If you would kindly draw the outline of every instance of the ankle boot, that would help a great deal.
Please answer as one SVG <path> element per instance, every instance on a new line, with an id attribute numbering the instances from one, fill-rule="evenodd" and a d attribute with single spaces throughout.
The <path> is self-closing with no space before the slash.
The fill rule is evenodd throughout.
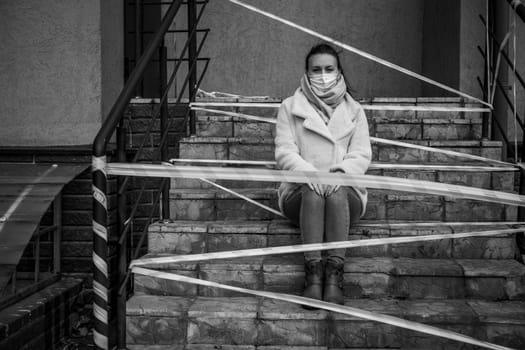
<path id="1" fill-rule="evenodd" d="M 315 299 L 322 300 L 322 293 L 323 271 L 322 262 L 320 261 L 305 262 L 305 288 L 303 294 L 304 297 Z M 304 308 L 309 309 L 315 309 L 308 306 L 303 306 Z"/>
<path id="2" fill-rule="evenodd" d="M 325 270 L 324 293 L 324 301 L 339 304 L 344 304 L 343 286 L 343 282 L 344 262 L 336 262 L 329 260 L 326 263 Z"/>

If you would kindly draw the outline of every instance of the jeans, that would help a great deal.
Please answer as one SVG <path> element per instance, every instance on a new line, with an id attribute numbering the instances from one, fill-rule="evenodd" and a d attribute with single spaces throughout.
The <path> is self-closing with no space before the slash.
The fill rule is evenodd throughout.
<path id="1" fill-rule="evenodd" d="M 306 184 L 300 186 L 288 195 L 283 202 L 283 212 L 286 217 L 291 220 L 294 225 L 299 226 L 301 230 L 303 244 L 342 241 L 347 240 L 350 227 L 359 220 L 362 209 L 361 201 L 353 188 L 349 187 L 342 187 L 336 192 L 325 198 L 317 194 L 313 191 Z M 345 257 L 346 249 L 341 249 L 327 250 L 327 258 L 336 262 L 343 262 Z M 322 256 L 321 251 L 304 252 L 305 262 L 322 260 Z"/>

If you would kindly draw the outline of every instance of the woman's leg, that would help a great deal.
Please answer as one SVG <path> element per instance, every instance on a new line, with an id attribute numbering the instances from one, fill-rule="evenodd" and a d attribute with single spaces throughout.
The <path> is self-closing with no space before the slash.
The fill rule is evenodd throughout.
<path id="1" fill-rule="evenodd" d="M 303 185 L 286 197 L 283 203 L 283 211 L 286 217 L 290 219 L 295 225 L 300 227 L 302 236 L 302 241 L 304 244 L 315 243 L 322 243 L 324 239 L 324 230 L 325 198 L 318 195 L 306 185 Z M 321 261 L 322 258 L 320 250 L 313 252 L 305 252 L 305 261 Z"/>
<path id="2" fill-rule="evenodd" d="M 361 201 L 353 189 L 343 187 L 330 196 L 326 198 L 325 211 L 325 228 L 326 242 L 346 241 L 348 237 L 348 232 L 351 225 L 358 221 L 361 211 Z M 344 262 L 346 249 L 339 249 L 329 250 L 325 268 L 324 294 L 323 299 L 328 302 L 340 304 L 344 304 L 343 284 Z"/>
<path id="3" fill-rule="evenodd" d="M 348 237 L 349 228 L 358 221 L 362 210 L 362 204 L 357 194 L 353 188 L 349 187 L 341 187 L 338 191 L 326 198 L 325 211 L 325 217 L 326 217 L 324 230 L 325 232 L 325 242 L 347 241 Z M 344 262 L 346 248 L 330 250 L 327 253 L 328 259 L 337 262 Z"/>
<path id="4" fill-rule="evenodd" d="M 324 231 L 324 198 L 318 195 L 305 184 L 290 194 L 283 202 L 283 210 L 285 215 L 294 223 L 299 226 L 301 230 L 303 243 L 319 243 L 323 241 Z M 322 299 L 323 271 L 321 251 L 314 252 L 305 252 L 305 286 L 303 296 L 315 299 Z M 311 308 L 304 306 L 308 309 L 312 309 Z"/>

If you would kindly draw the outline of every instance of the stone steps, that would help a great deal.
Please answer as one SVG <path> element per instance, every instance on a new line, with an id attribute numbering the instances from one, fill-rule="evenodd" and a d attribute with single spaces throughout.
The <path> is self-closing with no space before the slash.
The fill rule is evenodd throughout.
<path id="1" fill-rule="evenodd" d="M 481 140 L 482 117 L 480 113 L 474 112 L 412 111 L 376 110 L 366 110 L 366 114 L 368 119 L 370 135 L 376 137 L 403 140 Z M 197 121 L 197 135 L 203 137 L 236 137 L 266 139 L 272 139 L 275 135 L 275 125 L 264 121 L 255 121 L 240 117 L 226 116 L 218 112 L 202 111 L 196 111 Z M 451 101 L 444 100 L 424 101 L 392 99 L 375 99 L 371 101 L 362 101 L 367 104 L 378 105 L 393 105 L 426 106 L 435 107 L 439 106 L 456 107 L 465 107 L 465 102 L 457 100 Z M 275 119 L 277 115 L 277 107 L 211 107 L 212 109 L 251 115 L 271 119 Z M 480 105 L 467 105 L 478 107 Z"/>
<path id="2" fill-rule="evenodd" d="M 480 117 L 446 118 L 431 118 L 434 116 L 415 116 L 415 112 L 406 112 L 394 119 L 387 117 L 384 112 L 378 116 L 378 111 L 373 111 L 368 119 L 370 136 L 375 137 L 399 140 L 481 140 L 481 133 L 482 121 Z M 263 121 L 249 120 L 238 117 L 215 115 L 211 112 L 201 115 L 206 112 L 197 112 L 201 114 L 197 119 L 197 135 L 201 137 L 231 137 L 265 139 L 273 139 L 275 135 L 275 124 Z M 275 116 L 263 111 L 264 117 L 275 118 Z M 262 111 L 254 111 L 253 115 L 260 116 Z"/>
<path id="3" fill-rule="evenodd" d="M 293 304 L 255 297 L 185 297 L 133 296 L 128 303 L 127 339 L 130 349 L 187 349 L 275 350 L 368 349 L 475 349 L 462 343 L 336 313 L 319 310 L 310 311 Z M 451 330 L 479 339 L 518 349 L 525 348 L 525 301 L 439 300 L 346 299 L 346 305 L 384 314 L 395 316 Z"/>
<path id="4" fill-rule="evenodd" d="M 474 221 L 513 221 L 516 217 L 517 207 L 479 201 L 427 195 L 410 194 L 380 190 L 370 190 L 366 213 L 363 218 L 367 220 L 383 220 Z M 275 214 L 219 189 L 171 189 L 170 194 L 170 218 L 177 220 L 210 221 L 208 220 L 267 220 L 281 218 Z M 276 188 L 232 188 L 236 192 L 267 206 L 278 210 Z"/>
<path id="5" fill-rule="evenodd" d="M 344 282 L 344 293 L 347 298 L 456 299 L 468 298 L 492 300 L 521 300 L 525 298 L 525 266 L 514 260 L 462 259 L 423 259 L 376 257 L 378 258 L 347 257 L 345 265 Z M 232 260 L 219 260 L 182 264 L 164 264 L 156 269 L 251 289 L 294 294 L 301 294 L 304 282 L 304 270 L 302 254 L 293 255 L 243 258 Z M 135 275 L 135 294 L 192 296 L 196 295 L 213 297 L 232 296 L 239 296 L 239 293 L 219 289 L 186 284 L 139 275 Z"/>
<path id="6" fill-rule="evenodd" d="M 514 233 L 492 237 L 446 240 L 348 249 L 344 277 L 345 304 L 453 330 L 481 339 L 516 348 L 525 348 L 525 266 L 516 261 L 517 247 Z M 305 310 L 297 305 L 206 287 L 134 275 L 134 295 L 128 302 L 127 328 L 129 349 L 229 350 L 458 349 L 476 349 L 464 344 L 322 310 Z M 297 244 L 301 242 L 299 229 L 281 218 L 232 195 L 197 180 L 173 179 L 170 193 L 171 219 L 150 225 L 148 235 L 148 257 L 214 252 Z M 505 228 L 508 226 L 480 226 L 479 222 L 516 221 L 516 207 L 436 196 L 370 189 L 366 216 L 349 233 L 348 239 L 360 239 L 441 234 Z M 425 111 L 375 111 L 367 111 L 371 136 L 401 140 L 419 145 L 451 150 L 500 160 L 502 143 L 481 140 L 481 114 L 474 113 Z M 181 139 L 179 158 L 230 160 L 274 160 L 275 125 L 205 112 L 197 112 L 197 136 Z M 282 255 L 161 265 L 160 270 L 252 289 L 301 295 L 304 282 L 303 256 L 299 253 Z M 370 169 L 369 174 L 442 182 L 510 192 L 515 192 L 515 172 L 509 170 L 421 169 Z M 379 144 L 373 144 L 373 163 L 487 166 L 481 163 L 424 151 Z M 218 183 L 277 210 L 276 183 L 220 180 Z M 466 106 L 459 98 L 376 98 L 365 103 L 441 106 Z M 276 108 L 232 107 L 209 107 L 275 119 Z M 225 102 L 246 102 L 238 99 L 225 99 Z"/>
<path id="7" fill-rule="evenodd" d="M 274 161 L 274 138 L 202 137 L 193 136 L 180 140 L 179 157 L 186 159 L 259 160 Z M 376 162 L 393 162 L 413 164 L 444 164 L 458 162 L 471 164 L 476 162 L 439 153 L 384 144 L 372 144 L 373 153 L 372 160 Z M 493 159 L 501 159 L 501 141 L 493 141 L 462 140 L 436 141 L 407 140 L 412 144 L 446 150 L 450 150 Z"/>
<path id="8" fill-rule="evenodd" d="M 292 225 L 286 220 L 266 221 L 175 221 L 156 223 L 149 227 L 148 236 L 148 251 L 152 254 L 193 254 L 231 250 L 249 249 L 301 244 L 300 230 Z M 371 257 L 450 259 L 512 259 L 516 257 L 517 248 L 514 234 L 503 234 L 491 237 L 474 237 L 399 244 L 352 248 L 347 250 L 347 255 L 353 257 Z M 419 223 L 420 227 L 412 227 L 408 225 L 388 227 L 388 222 L 371 222 L 363 220 L 350 230 L 348 239 L 370 239 L 459 233 L 502 229 L 510 226 L 469 226 L 467 222 L 462 225 L 441 225 L 430 223 Z"/>

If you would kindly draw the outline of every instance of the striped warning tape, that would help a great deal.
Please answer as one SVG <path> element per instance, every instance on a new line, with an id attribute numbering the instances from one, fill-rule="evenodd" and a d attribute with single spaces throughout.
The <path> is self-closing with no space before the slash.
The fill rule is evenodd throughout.
<path id="1" fill-rule="evenodd" d="M 110 175 L 186 178 L 197 178 L 229 180 L 279 182 L 304 183 L 317 183 L 331 185 L 353 186 L 413 193 L 421 193 L 458 198 L 469 199 L 510 205 L 525 206 L 525 196 L 516 194 L 486 189 L 426 181 L 383 176 L 347 174 L 341 173 L 309 172 L 246 168 L 209 167 L 189 166 L 174 166 L 150 164 L 108 163 L 106 170 Z"/>
<path id="2" fill-rule="evenodd" d="M 428 152 L 438 153 L 450 156 L 488 163 L 510 166 L 517 166 L 514 164 L 498 160 L 474 155 L 466 153 L 453 151 L 439 148 L 426 146 L 404 142 L 374 137 L 370 137 L 370 141 L 374 143 L 385 144 L 400 147 L 420 150 Z M 266 118 L 242 113 L 202 108 L 196 110 L 206 111 L 210 111 L 214 113 L 257 121 L 267 122 L 275 125 L 278 121 L 272 117 Z"/>
<path id="3" fill-rule="evenodd" d="M 451 112 L 479 113 L 490 112 L 490 108 L 474 107 L 442 106 L 420 105 L 374 104 L 361 103 L 361 107 L 365 110 L 381 110 L 404 111 L 418 111 Z M 272 102 L 265 103 L 255 102 L 251 103 L 247 102 L 194 102 L 190 104 L 190 108 L 195 111 L 224 112 L 224 110 L 219 110 L 204 108 L 202 107 L 241 107 L 264 108 L 279 108 L 281 104 Z"/>
<path id="4" fill-rule="evenodd" d="M 411 170 L 434 171 L 450 171 L 473 172 L 514 172 L 519 170 L 515 167 L 478 166 L 453 165 L 427 164 L 411 164 L 389 163 L 371 163 L 368 169 L 371 170 Z M 168 161 L 171 163 L 196 164 L 210 164 L 221 165 L 244 166 L 260 166 L 270 168 L 276 168 L 276 161 L 255 161 L 208 159 L 173 158 Z"/>
<path id="5" fill-rule="evenodd" d="M 483 231 L 429 235 L 401 237 L 391 237 L 367 239 L 308 244 L 304 244 L 285 246 L 248 249 L 197 254 L 181 255 L 174 255 L 133 260 L 130 267 L 143 266 L 151 267 L 155 265 L 195 262 L 213 260 L 231 259 L 260 256 L 284 254 L 335 249 L 366 247 L 382 245 L 421 242 L 448 239 L 455 239 L 477 237 L 485 237 L 515 233 L 521 232 L 525 232 L 525 227 L 517 228 Z"/>
<path id="6" fill-rule="evenodd" d="M 326 310 L 348 315 L 368 320 L 386 324 L 423 333 L 466 343 L 489 349 L 500 350 L 512 350 L 514 349 L 487 342 L 478 340 L 472 337 L 459 333 L 412 321 L 393 316 L 368 311 L 344 305 L 339 305 L 322 301 L 289 294 L 253 290 L 184 276 L 173 273 L 157 271 L 138 267 L 133 267 L 132 272 L 137 274 L 174 281 L 199 285 L 209 287 L 223 289 L 246 294 L 284 301 Z"/>
<path id="7" fill-rule="evenodd" d="M 480 103 L 492 108 L 492 105 L 484 101 L 441 83 L 400 66 L 349 45 L 343 43 L 325 35 L 319 33 L 278 16 L 250 5 L 244 3 L 238 0 L 228 0 L 231 2 L 245 8 L 287 25 L 328 42 L 368 59 L 395 70 L 410 76 L 458 95 Z"/>

